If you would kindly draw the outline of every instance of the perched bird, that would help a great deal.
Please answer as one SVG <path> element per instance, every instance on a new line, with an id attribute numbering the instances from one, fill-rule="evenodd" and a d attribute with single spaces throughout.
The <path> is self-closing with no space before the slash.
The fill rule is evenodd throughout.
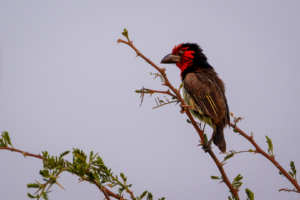
<path id="1" fill-rule="evenodd" d="M 195 110 L 189 110 L 193 116 L 210 125 L 213 129 L 212 139 L 214 143 L 222 152 L 226 152 L 226 144 L 223 131 L 226 125 L 230 125 L 229 107 L 228 109 L 227 100 L 225 94 L 225 84 L 219 77 L 212 66 L 208 63 L 206 58 L 198 44 L 192 43 L 183 43 L 174 47 L 171 54 L 169 54 L 162 59 L 161 63 L 168 64 L 175 63 L 181 71 L 181 77 L 183 85 L 183 95 L 185 103 Z"/>

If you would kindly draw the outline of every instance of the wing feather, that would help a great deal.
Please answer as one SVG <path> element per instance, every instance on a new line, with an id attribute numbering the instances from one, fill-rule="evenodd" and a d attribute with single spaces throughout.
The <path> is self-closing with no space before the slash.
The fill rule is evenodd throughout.
<path id="1" fill-rule="evenodd" d="M 186 90 L 188 92 L 201 108 L 202 112 L 211 117 L 214 123 L 217 123 L 221 121 L 225 116 L 225 111 L 224 100 L 221 92 L 216 83 L 206 76 L 200 72 L 196 72 L 198 73 L 188 73 L 183 81 L 184 87 Z"/>

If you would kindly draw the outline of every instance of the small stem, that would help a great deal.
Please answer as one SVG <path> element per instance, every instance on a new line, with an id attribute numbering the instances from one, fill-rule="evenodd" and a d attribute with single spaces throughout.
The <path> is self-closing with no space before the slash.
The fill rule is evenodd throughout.
<path id="1" fill-rule="evenodd" d="M 0 147 L 0 151 L 1 149 L 6 150 L 10 150 L 10 151 L 22 153 L 24 156 L 24 157 L 28 156 L 31 157 L 35 157 L 40 159 L 44 159 L 43 158 L 39 153 L 38 155 L 29 153 L 24 151 L 21 151 L 21 150 L 9 147 Z"/>

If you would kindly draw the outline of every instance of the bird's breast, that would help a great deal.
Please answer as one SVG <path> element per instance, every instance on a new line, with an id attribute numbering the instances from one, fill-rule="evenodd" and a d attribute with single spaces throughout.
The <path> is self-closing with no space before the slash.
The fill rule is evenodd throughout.
<path id="1" fill-rule="evenodd" d="M 204 122 L 208 124 L 213 127 L 213 123 L 211 117 L 207 115 L 203 112 L 201 108 L 195 100 L 190 95 L 183 86 L 182 91 L 183 89 L 183 97 L 186 105 L 188 105 L 197 110 L 198 110 L 198 112 L 196 111 L 190 110 L 190 112 L 194 117 L 199 119 L 199 120 Z"/>

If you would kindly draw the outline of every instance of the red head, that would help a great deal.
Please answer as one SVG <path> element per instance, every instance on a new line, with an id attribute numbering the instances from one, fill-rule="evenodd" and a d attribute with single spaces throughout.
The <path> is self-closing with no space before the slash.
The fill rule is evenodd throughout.
<path id="1" fill-rule="evenodd" d="M 162 59 L 161 63 L 169 64 L 174 63 L 178 66 L 177 67 L 181 70 L 181 76 L 183 72 L 183 71 L 188 68 L 194 66 L 197 62 L 201 61 L 199 60 L 205 61 L 207 60 L 205 56 L 202 52 L 202 50 L 197 44 L 187 43 L 183 43 L 179 45 L 174 47 L 171 54 L 169 54 Z"/>

